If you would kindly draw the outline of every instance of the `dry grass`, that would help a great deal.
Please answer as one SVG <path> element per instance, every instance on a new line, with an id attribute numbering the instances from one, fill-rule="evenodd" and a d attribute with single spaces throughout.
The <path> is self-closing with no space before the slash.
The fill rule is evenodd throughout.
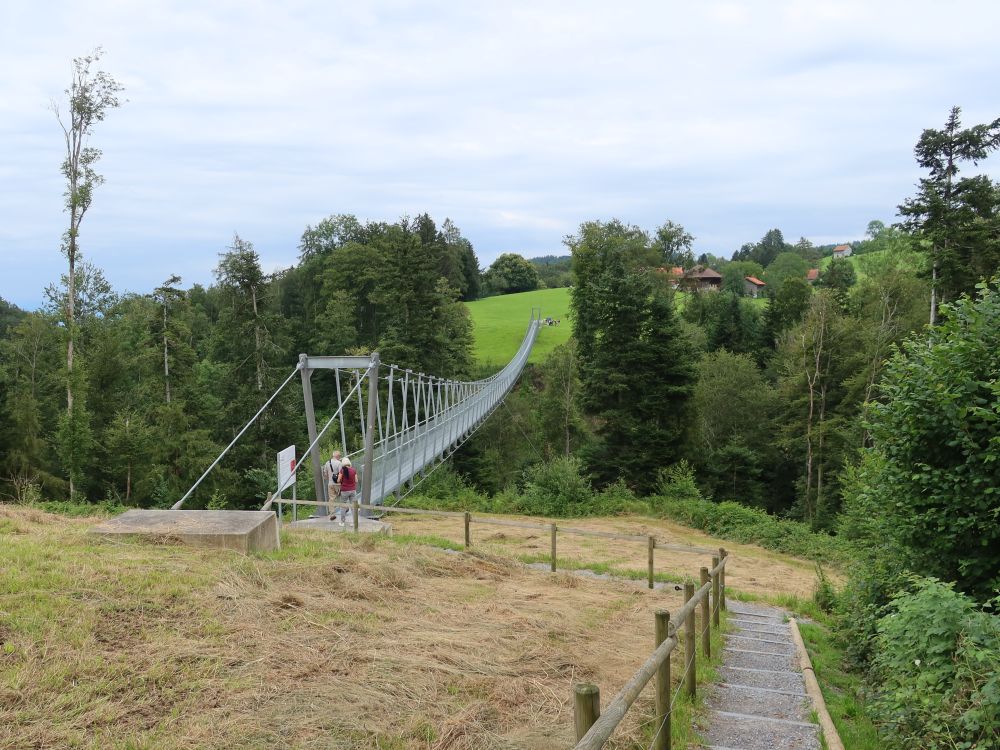
<path id="1" fill-rule="evenodd" d="M 817 583 L 814 563 L 751 545 L 723 542 L 702 533 L 669 521 L 640 517 L 595 518 L 562 520 L 525 517 L 520 519 L 532 523 L 547 523 L 551 520 L 569 527 L 636 535 L 654 535 L 659 540 L 669 543 L 713 549 L 724 546 L 734 558 L 727 567 L 727 586 L 755 596 L 771 597 L 782 594 L 810 599 Z M 568 534 L 558 534 L 557 557 L 571 564 L 634 572 L 644 577 L 648 560 L 646 544 Z M 548 532 L 514 528 L 472 524 L 473 545 L 500 554 L 522 557 L 547 557 L 551 553 Z M 393 514 L 390 518 L 395 534 L 433 535 L 458 543 L 462 543 L 464 533 L 461 519 Z M 655 572 L 681 577 L 692 575 L 697 578 L 700 566 L 711 567 L 711 555 L 660 549 L 656 549 L 655 556 Z M 841 580 L 838 573 L 827 571 L 836 584 Z"/>
<path id="2" fill-rule="evenodd" d="M 505 557 L 480 552 L 472 556 L 380 539 L 305 532 L 286 533 L 282 551 L 257 557 L 164 544 L 96 541 L 84 533 L 93 520 L 64 518 L 0 504 L 0 748 L 420 748 L 429 749 L 546 748 L 571 746 L 571 684 L 584 679 L 598 682 L 610 697 L 651 651 L 652 610 L 681 604 L 674 591 L 648 592 L 637 586 L 529 571 Z M 629 747 L 649 714 L 649 695 L 630 714 L 615 746 Z"/>

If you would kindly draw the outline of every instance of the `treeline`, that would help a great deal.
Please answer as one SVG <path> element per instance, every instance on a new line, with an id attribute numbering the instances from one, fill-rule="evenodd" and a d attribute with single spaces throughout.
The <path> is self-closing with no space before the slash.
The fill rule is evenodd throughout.
<path id="1" fill-rule="evenodd" d="M 893 347 L 926 324 L 929 283 L 920 276 L 921 258 L 911 238 L 898 233 L 878 251 L 857 259 L 861 274 L 825 274 L 813 285 L 797 272 L 776 279 L 765 300 L 747 298 L 741 289 L 677 294 L 669 277 L 652 270 L 664 265 L 664 251 L 655 234 L 618 221 L 585 223 L 568 241 L 576 282 L 572 292 L 574 339 L 534 370 L 498 413 L 456 458 L 456 466 L 481 490 L 495 493 L 516 482 L 533 462 L 570 454 L 582 460 L 581 472 L 599 488 L 619 482 L 642 495 L 655 489 L 662 469 L 684 459 L 694 468 L 702 494 L 720 500 L 732 500 L 802 520 L 819 529 L 833 529 L 840 508 L 842 475 L 871 440 L 863 422 L 865 404 L 877 398 L 882 368 Z"/>
<path id="2" fill-rule="evenodd" d="M 376 349 L 391 363 L 447 377 L 469 377 L 473 372 L 471 323 L 461 299 L 478 295 L 479 267 L 471 244 L 449 220 L 438 226 L 427 214 L 393 223 L 362 223 L 351 216 L 333 216 L 303 231 L 298 265 L 274 274 L 265 274 L 252 243 L 238 236 L 220 255 L 213 286 L 184 288 L 176 275 L 148 294 L 116 294 L 96 267 L 83 262 L 75 267 L 74 321 L 68 325 L 68 278 L 48 289 L 46 309 L 27 314 L 4 302 L 0 310 L 0 491 L 23 501 L 38 497 L 106 500 L 161 506 L 176 501 L 291 371 L 299 353 L 366 353 Z M 246 507 L 266 489 L 275 452 L 292 442 L 305 446 L 300 387 L 294 382 L 200 488 L 191 507 Z M 332 401 L 335 383 L 317 380 L 315 397 L 320 410 Z M 75 354 L 73 370 L 68 372 L 66 350 L 72 328 Z M 72 384 L 73 408 L 67 405 L 67 385 Z"/>

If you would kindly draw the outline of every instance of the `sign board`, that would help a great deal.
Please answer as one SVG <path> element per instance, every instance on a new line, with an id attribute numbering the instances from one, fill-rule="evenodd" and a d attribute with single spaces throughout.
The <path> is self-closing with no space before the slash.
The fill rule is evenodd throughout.
<path id="1" fill-rule="evenodd" d="M 296 447 L 292 445 L 281 451 L 277 454 L 278 494 L 280 496 L 283 490 L 290 484 L 294 484 L 294 471 L 296 463 Z"/>

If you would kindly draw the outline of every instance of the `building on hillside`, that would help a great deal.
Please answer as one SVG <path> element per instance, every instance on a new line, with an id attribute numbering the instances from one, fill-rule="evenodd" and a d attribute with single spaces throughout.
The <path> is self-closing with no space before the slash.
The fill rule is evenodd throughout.
<path id="1" fill-rule="evenodd" d="M 722 275 L 713 269 L 705 267 L 701 265 L 697 265 L 692 268 L 684 272 L 683 276 L 680 280 L 679 284 L 680 288 L 687 291 L 720 290 L 722 285 Z"/>
<path id="2" fill-rule="evenodd" d="M 670 288 L 675 289 L 679 287 L 680 281 L 684 274 L 684 269 L 678 265 L 673 267 L 661 267 L 654 269 L 656 273 L 660 274 L 666 278 Z"/>
<path id="3" fill-rule="evenodd" d="M 812 284 L 818 279 L 819 273 L 819 268 L 813 268 L 807 270 L 806 279 L 807 283 Z"/>
<path id="4" fill-rule="evenodd" d="M 833 251 L 833 258 L 837 259 L 850 257 L 852 254 L 852 249 L 850 245 L 842 244 L 835 247 Z"/>
<path id="5" fill-rule="evenodd" d="M 763 281 L 753 276 L 746 276 L 744 279 L 744 291 L 745 295 L 754 298 L 761 296 L 766 285 Z"/>

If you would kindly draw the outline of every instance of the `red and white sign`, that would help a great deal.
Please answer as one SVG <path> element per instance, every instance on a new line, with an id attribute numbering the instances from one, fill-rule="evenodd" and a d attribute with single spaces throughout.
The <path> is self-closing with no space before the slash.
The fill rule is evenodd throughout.
<path id="1" fill-rule="evenodd" d="M 278 494 L 280 495 L 282 491 L 294 481 L 294 471 L 296 463 L 296 447 L 293 445 L 277 453 L 278 483 Z"/>

